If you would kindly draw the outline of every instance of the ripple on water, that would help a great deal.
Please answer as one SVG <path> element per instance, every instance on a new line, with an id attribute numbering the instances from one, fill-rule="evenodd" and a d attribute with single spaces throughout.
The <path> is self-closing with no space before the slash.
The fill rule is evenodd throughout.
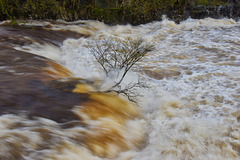
<path id="1" fill-rule="evenodd" d="M 97 23 L 93 21 L 80 24 L 76 23 L 72 26 L 58 24 L 50 25 L 53 30 L 72 29 L 78 29 L 82 33 L 84 32 L 91 37 L 83 37 L 80 39 L 69 39 L 64 42 L 60 49 L 62 56 L 55 56 L 57 60 L 63 64 L 76 75 L 92 79 L 97 78 L 104 78 L 102 70 L 84 46 L 85 42 L 104 39 L 104 37 L 113 37 L 122 39 L 131 37 L 132 39 L 142 37 L 145 41 L 154 43 L 156 50 L 148 54 L 133 70 L 139 73 L 140 78 L 144 80 L 151 87 L 137 90 L 144 95 L 141 99 L 140 107 L 143 111 L 144 123 L 144 128 L 148 135 L 148 139 L 144 148 L 138 151 L 126 152 L 121 153 L 119 159 L 128 159 L 144 160 L 148 159 L 155 160 L 160 159 L 164 160 L 175 159 L 192 159 L 196 160 L 209 159 L 230 160 L 239 159 L 240 154 L 239 117 L 240 80 L 239 75 L 240 48 L 239 27 L 240 23 L 230 19 L 215 19 L 207 18 L 200 20 L 189 19 L 178 24 L 166 19 L 160 22 L 153 22 L 148 24 L 137 26 L 126 25 L 110 26 Z M 53 159 L 79 159 L 78 155 L 81 153 L 81 158 L 90 159 L 102 159 L 93 155 L 81 146 L 79 147 L 76 141 L 82 141 L 82 139 L 72 139 L 68 136 L 71 141 L 61 140 L 62 146 L 54 146 L 55 153 L 46 152 L 47 156 Z M 56 129 L 60 132 L 56 134 L 56 142 L 59 137 L 73 134 L 71 130 L 62 130 Z M 43 130 L 43 136 L 52 138 L 49 129 Z M 86 131 L 79 127 L 79 132 L 73 132 L 81 134 Z M 20 141 L 24 140 L 27 142 L 26 138 L 19 136 Z M 36 155 L 41 155 L 42 151 L 39 150 Z M 127 82 L 131 83 L 133 79 L 129 78 Z M 136 129 L 136 134 L 143 132 Z M 31 137 L 38 143 L 38 138 Z M 106 121 L 107 124 L 112 122 Z M 52 123 L 51 127 L 55 127 Z M 5 152 L 4 148 L 0 148 Z M 32 148 L 37 147 L 33 145 Z"/>

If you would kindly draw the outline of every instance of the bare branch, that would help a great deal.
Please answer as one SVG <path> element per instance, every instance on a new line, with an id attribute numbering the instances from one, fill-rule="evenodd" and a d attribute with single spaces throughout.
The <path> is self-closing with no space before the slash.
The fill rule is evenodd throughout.
<path id="1" fill-rule="evenodd" d="M 140 83 L 131 84 L 122 89 L 121 89 L 120 85 L 128 72 L 132 67 L 134 65 L 144 57 L 147 53 L 152 51 L 154 50 L 154 46 L 152 44 L 144 42 L 142 39 L 133 40 L 127 39 L 128 40 L 123 40 L 115 38 L 110 37 L 110 38 L 100 40 L 87 44 L 86 46 L 89 50 L 91 54 L 95 57 L 96 61 L 100 64 L 106 75 L 109 76 L 109 73 L 114 70 L 114 71 L 118 71 L 118 75 L 120 75 L 120 71 L 122 73 L 121 78 L 112 86 L 106 92 L 114 91 L 119 94 L 123 94 L 128 97 L 129 100 L 133 101 L 134 97 L 138 95 L 137 94 L 133 89 L 137 87 L 145 87 Z M 117 87 L 118 89 L 115 88 Z"/>

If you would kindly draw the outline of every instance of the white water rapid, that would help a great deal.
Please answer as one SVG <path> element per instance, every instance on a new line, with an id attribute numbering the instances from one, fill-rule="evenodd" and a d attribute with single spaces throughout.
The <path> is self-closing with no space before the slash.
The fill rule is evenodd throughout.
<path id="1" fill-rule="evenodd" d="M 155 50 L 149 53 L 139 62 L 134 66 L 125 79 L 125 83 L 129 83 L 139 78 L 150 88 L 138 88 L 137 92 L 141 93 L 142 97 L 139 100 L 139 107 L 144 117 L 138 120 L 138 123 L 128 124 L 136 128 L 140 125 L 145 129 L 141 131 L 146 134 L 146 141 L 144 146 L 139 150 L 134 149 L 120 154 L 117 160 L 235 160 L 240 159 L 240 41 L 240 22 L 229 19 L 216 19 L 206 18 L 201 20 L 189 19 L 178 24 L 166 19 L 162 21 L 137 26 L 125 25 L 109 26 L 99 22 L 93 21 L 63 22 L 54 24 L 49 22 L 41 22 L 33 21 L 21 25 L 44 26 L 48 26 L 48 30 L 70 30 L 89 36 L 78 39 L 68 39 L 64 41 L 60 48 L 55 47 L 48 44 L 34 45 L 15 48 L 23 50 L 27 48 L 28 52 L 44 56 L 55 60 L 67 68 L 78 77 L 89 79 L 94 81 L 101 80 L 105 81 L 105 86 L 114 80 L 106 80 L 103 72 L 100 66 L 86 47 L 85 44 L 108 37 L 114 37 L 122 39 L 134 39 L 141 38 L 145 41 L 154 44 Z M 71 160 L 86 159 L 102 159 L 93 155 L 89 152 L 85 152 L 84 148 L 70 149 L 62 152 L 57 159 L 67 159 Z M 6 120 L 6 117 L 1 116 L 0 121 Z M 59 131 L 58 135 L 71 133 L 63 133 Z"/>

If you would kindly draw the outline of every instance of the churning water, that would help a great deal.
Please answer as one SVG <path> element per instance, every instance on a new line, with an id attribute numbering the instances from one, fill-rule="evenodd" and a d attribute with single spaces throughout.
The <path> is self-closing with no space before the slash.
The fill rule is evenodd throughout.
<path id="1" fill-rule="evenodd" d="M 145 41 L 154 44 L 155 50 L 149 53 L 139 62 L 135 66 L 125 79 L 125 84 L 140 79 L 150 88 L 138 88 L 137 92 L 143 95 L 138 100 L 143 117 L 128 122 L 129 126 L 135 131 L 134 135 L 146 136 L 144 146 L 137 149 L 133 147 L 120 153 L 113 159 L 130 160 L 218 160 L 229 160 L 240 159 L 240 35 L 240 23 L 231 19 L 215 19 L 207 18 L 200 20 L 189 19 L 178 24 L 166 19 L 160 22 L 153 22 L 148 24 L 136 26 L 126 25 L 109 26 L 96 21 L 60 22 L 56 23 L 32 21 L 21 25 L 41 26 L 51 30 L 70 30 L 87 36 L 76 39 L 67 39 L 58 47 L 48 43 L 42 44 L 34 43 L 30 45 L 15 46 L 15 49 L 22 50 L 47 57 L 53 59 L 67 68 L 78 77 L 96 81 L 101 80 L 105 86 L 115 80 L 104 77 L 104 73 L 101 68 L 85 45 L 108 37 L 114 37 L 122 39 L 134 39 L 141 38 Z M 7 126 L 22 120 L 26 127 L 22 130 L 15 131 L 16 138 L 10 136 L 9 141 L 17 141 L 25 136 L 29 135 L 30 140 L 21 144 L 31 152 L 26 159 L 69 159 L 73 160 L 84 159 L 112 159 L 107 157 L 99 157 L 85 147 L 77 144 L 67 139 L 73 134 L 82 133 L 81 128 L 75 128 L 71 130 L 61 130 L 54 122 L 45 120 L 37 121 L 27 121 L 22 118 L 11 115 L 0 116 L 1 126 L 0 136 L 9 131 Z M 49 148 L 44 150 L 33 152 L 34 145 L 45 139 L 39 137 L 39 133 L 27 129 L 39 124 L 34 123 L 44 123 L 46 128 L 51 131 L 51 143 L 60 143 L 57 148 Z M 7 148 L 1 147 L 0 154 L 4 154 Z M 62 135 L 66 137 L 65 142 L 59 142 Z M 127 131 L 124 136 L 132 138 Z M 0 143 L 6 143 L 2 139 Z"/>

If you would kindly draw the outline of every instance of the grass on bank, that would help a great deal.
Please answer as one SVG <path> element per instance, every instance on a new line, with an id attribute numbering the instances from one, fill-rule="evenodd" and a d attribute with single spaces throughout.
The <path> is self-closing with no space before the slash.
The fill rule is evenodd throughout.
<path id="1" fill-rule="evenodd" d="M 229 0 L 0 0 L 0 20 L 5 20 L 9 19 L 13 20 L 26 19 L 34 19 L 38 20 L 43 19 L 51 19 L 53 20 L 60 19 L 68 21 L 72 21 L 82 19 L 92 19 L 101 21 L 110 24 L 128 23 L 135 24 L 139 24 L 149 22 L 155 20 L 161 20 L 163 14 L 167 15 L 168 17 L 173 19 L 184 14 L 184 11 L 188 8 L 193 8 L 197 6 L 217 6 L 229 4 Z"/>

